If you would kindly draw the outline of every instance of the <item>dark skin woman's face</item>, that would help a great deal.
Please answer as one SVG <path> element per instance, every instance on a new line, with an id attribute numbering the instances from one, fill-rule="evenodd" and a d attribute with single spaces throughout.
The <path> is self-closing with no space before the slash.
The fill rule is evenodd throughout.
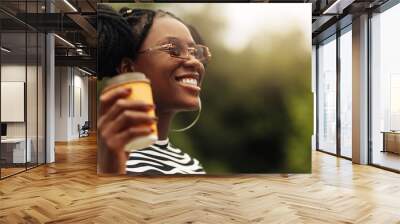
<path id="1" fill-rule="evenodd" d="M 138 58 L 134 61 L 134 67 L 136 71 L 143 72 L 151 81 L 155 103 L 158 110 L 166 112 L 174 112 L 195 110 L 199 108 L 200 87 L 205 73 L 204 65 L 192 56 L 188 59 L 183 59 L 171 57 L 168 53 L 161 51 L 152 51 L 147 53 L 139 54 Z M 178 41 L 183 44 L 190 47 L 195 44 L 189 30 L 184 24 L 177 20 L 168 16 L 163 17 L 156 17 L 148 34 L 141 47 L 140 51 L 157 46 Z"/>

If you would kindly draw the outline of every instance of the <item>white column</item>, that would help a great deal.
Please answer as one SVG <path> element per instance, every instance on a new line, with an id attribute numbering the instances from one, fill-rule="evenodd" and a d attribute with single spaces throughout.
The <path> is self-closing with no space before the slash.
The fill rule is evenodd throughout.
<path id="1" fill-rule="evenodd" d="M 54 34 L 50 33 L 46 35 L 46 117 L 46 163 L 50 163 L 55 162 L 55 147 L 54 143 L 55 127 L 55 47 Z M 48 0 L 46 5 L 47 9 L 47 12 L 54 12 L 54 6 Z"/>
<path id="2" fill-rule="evenodd" d="M 47 64 L 46 81 L 47 89 L 46 93 L 47 101 L 46 116 L 47 114 L 46 121 L 46 135 L 47 133 L 46 140 L 47 145 L 46 152 L 46 163 L 51 163 L 55 161 L 54 134 L 55 136 L 55 73 L 54 69 L 55 65 L 54 48 L 55 47 L 54 40 L 54 34 L 47 34 L 46 39 L 47 50 L 46 55 Z"/>
<path id="3" fill-rule="evenodd" d="M 352 69 L 353 76 L 352 83 L 352 92 L 353 96 L 352 103 L 352 159 L 354 163 L 361 164 L 368 164 L 368 38 L 368 16 L 364 14 L 352 20 L 353 21 L 352 28 Z"/>

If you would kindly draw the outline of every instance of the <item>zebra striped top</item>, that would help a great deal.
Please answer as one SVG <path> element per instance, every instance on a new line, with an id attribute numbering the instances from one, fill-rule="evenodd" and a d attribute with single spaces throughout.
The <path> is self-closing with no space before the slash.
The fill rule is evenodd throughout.
<path id="1" fill-rule="evenodd" d="M 159 140 L 154 144 L 149 147 L 135 151 L 129 154 L 129 158 L 126 164 L 127 175 L 140 175 L 144 174 L 146 175 L 175 174 L 206 174 L 202 166 L 197 159 L 192 158 L 188 154 L 183 152 L 179 149 L 171 146 L 168 139 L 165 140 Z"/>

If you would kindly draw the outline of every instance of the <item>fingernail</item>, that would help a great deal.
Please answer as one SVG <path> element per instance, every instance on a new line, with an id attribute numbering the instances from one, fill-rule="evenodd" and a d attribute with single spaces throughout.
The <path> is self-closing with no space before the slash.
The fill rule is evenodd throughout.
<path id="1" fill-rule="evenodd" d="M 154 109 L 154 106 L 151 104 L 147 104 L 146 107 L 148 110 L 153 109 Z"/>
<path id="2" fill-rule="evenodd" d="M 132 89 L 131 91 L 131 88 L 126 88 L 122 91 L 127 94 L 131 93 Z"/>

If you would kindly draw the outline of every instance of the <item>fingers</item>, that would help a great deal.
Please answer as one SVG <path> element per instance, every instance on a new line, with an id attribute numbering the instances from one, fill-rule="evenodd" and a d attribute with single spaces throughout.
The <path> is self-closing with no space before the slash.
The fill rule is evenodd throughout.
<path id="1" fill-rule="evenodd" d="M 150 127 L 156 122 L 157 118 L 152 115 L 149 115 L 148 111 L 154 109 L 154 105 L 139 101 L 125 99 L 130 95 L 131 91 L 129 88 L 119 88 L 113 91 L 109 91 L 101 95 L 100 99 L 100 116 L 98 122 L 98 129 L 102 142 L 104 142 L 109 150 L 115 152 L 119 155 L 125 147 L 128 142 L 137 137 L 151 134 L 154 130 Z"/>
<path id="2" fill-rule="evenodd" d="M 123 112 L 127 110 L 130 110 L 141 111 L 145 112 L 151 109 L 155 109 L 153 104 L 149 104 L 139 101 L 135 101 L 123 99 L 118 99 L 114 105 L 112 105 L 112 106 L 102 118 L 100 122 L 103 123 L 109 122 L 117 117 Z"/>
<path id="3" fill-rule="evenodd" d="M 103 131 L 106 136 L 111 135 L 114 133 L 120 132 L 126 130 L 124 129 L 130 128 L 136 126 L 136 127 L 146 125 L 148 126 L 152 124 L 156 121 L 157 121 L 157 118 L 149 115 L 148 113 L 140 111 L 135 111 L 125 110 L 113 121 L 112 122 L 108 122 L 108 124 L 104 129 Z"/>
<path id="4" fill-rule="evenodd" d="M 108 91 L 101 95 L 99 100 L 100 102 L 100 115 L 105 114 L 116 101 L 121 98 L 125 98 L 130 95 L 131 91 L 131 89 L 129 88 L 117 88 L 119 89 Z"/>
<path id="5" fill-rule="evenodd" d="M 123 149 L 126 145 L 127 144 L 135 138 L 148 135 L 153 131 L 150 127 L 145 127 L 141 126 L 143 127 L 132 127 L 116 135 L 108 140 L 107 141 L 108 148 L 112 150 L 118 150 Z"/>

